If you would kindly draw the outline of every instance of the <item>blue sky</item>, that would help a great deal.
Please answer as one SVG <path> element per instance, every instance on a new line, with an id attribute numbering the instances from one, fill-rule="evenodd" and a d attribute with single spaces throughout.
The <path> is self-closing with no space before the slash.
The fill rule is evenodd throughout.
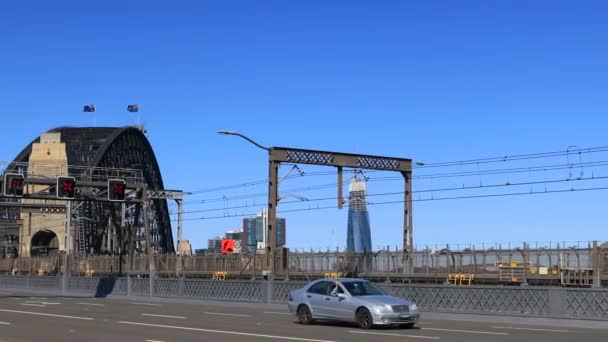
<path id="1" fill-rule="evenodd" d="M 126 104 L 138 102 L 168 188 L 191 191 L 266 179 L 265 153 L 235 137 L 217 136 L 219 128 L 243 132 L 263 144 L 404 157 L 428 163 L 526 153 L 563 150 L 570 146 L 587 147 L 604 146 L 607 123 L 608 60 L 606 6 L 604 2 L 530 1 L 179 1 L 164 2 L 140 1 L 53 2 L 3 2 L 0 6 L 0 115 L 4 127 L 0 160 L 11 160 L 30 140 L 50 128 L 61 125 L 90 126 L 95 121 L 90 113 L 82 113 L 82 104 L 97 104 L 96 125 L 115 126 L 135 124 L 139 117 L 125 111 Z M 416 244 L 487 242 L 606 240 L 605 190 L 541 195 L 418 202 L 414 206 Z M 289 245 L 293 248 L 324 248 L 346 245 L 346 210 L 317 210 L 286 214 Z M 186 211 L 256 205 L 241 209 L 186 214 L 185 235 L 199 248 L 208 238 L 242 225 L 239 217 L 199 220 L 200 216 L 235 215 L 257 211 L 263 205 L 264 197 L 253 199 L 188 204 Z M 415 190 L 483 184 L 560 179 L 568 176 L 568 170 L 561 171 L 416 181 Z M 399 245 L 401 240 L 400 205 L 370 206 L 374 246 Z M 423 171 L 419 174 L 567 163 L 564 158 Z M 193 195 L 189 202 L 265 192 L 263 184 L 231 190 Z M 332 175 L 285 179 L 283 190 L 336 182 Z M 401 182 L 369 182 L 368 193 L 382 193 L 401 190 Z M 607 185 L 599 180 L 548 185 L 550 190 Z M 296 193 L 311 199 L 336 195 L 334 188 Z M 510 188 L 458 193 L 445 196 L 522 191 Z M 288 203 L 290 210 L 334 203 Z M 584 155 L 583 162 L 607 160 L 605 154 Z M 608 170 L 584 168 L 585 175 L 608 175 Z M 307 174 L 331 170 L 299 165 Z M 524 191 L 537 191 L 528 185 Z"/>

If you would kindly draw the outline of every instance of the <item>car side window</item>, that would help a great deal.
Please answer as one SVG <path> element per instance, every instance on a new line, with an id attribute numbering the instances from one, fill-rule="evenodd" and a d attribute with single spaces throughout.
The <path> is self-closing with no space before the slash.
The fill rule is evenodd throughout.
<path id="1" fill-rule="evenodd" d="M 327 295 L 329 286 L 330 283 L 326 281 L 322 281 L 320 282 L 315 284 L 309 288 L 307 292 L 310 293 L 320 294 L 323 295 Z"/>
<path id="2" fill-rule="evenodd" d="M 329 295 L 332 296 L 336 296 L 339 294 L 343 294 L 344 292 L 341 286 L 340 286 L 336 283 L 331 283 L 329 289 Z"/>

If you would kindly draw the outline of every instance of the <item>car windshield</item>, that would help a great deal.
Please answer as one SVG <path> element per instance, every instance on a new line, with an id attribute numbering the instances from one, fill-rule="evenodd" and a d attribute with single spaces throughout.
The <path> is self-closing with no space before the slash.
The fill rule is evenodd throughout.
<path id="1" fill-rule="evenodd" d="M 352 296 L 373 296 L 386 295 L 383 291 L 379 289 L 369 282 L 365 281 L 360 281 L 356 282 L 344 282 L 343 285 Z"/>

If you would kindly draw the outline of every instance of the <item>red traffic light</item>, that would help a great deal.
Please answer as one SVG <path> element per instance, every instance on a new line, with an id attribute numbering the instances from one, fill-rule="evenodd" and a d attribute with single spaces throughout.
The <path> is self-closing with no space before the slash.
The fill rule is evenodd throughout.
<path id="1" fill-rule="evenodd" d="M 65 177 L 62 176 L 58 177 L 57 176 L 56 194 L 58 198 L 67 199 L 74 199 L 76 194 L 76 181 L 74 177 Z"/>
<path id="2" fill-rule="evenodd" d="M 20 174 L 14 174 L 8 173 L 4 175 L 3 190 L 3 195 L 9 197 L 22 197 L 24 193 L 24 176 Z"/>
<path id="3" fill-rule="evenodd" d="M 108 200 L 111 201 L 124 201 L 126 196 L 126 183 L 124 180 L 118 179 L 110 179 L 108 182 Z"/>

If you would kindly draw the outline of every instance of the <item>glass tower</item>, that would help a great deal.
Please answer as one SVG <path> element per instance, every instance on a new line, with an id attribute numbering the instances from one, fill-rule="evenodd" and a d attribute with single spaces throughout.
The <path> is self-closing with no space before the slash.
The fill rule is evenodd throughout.
<path id="1" fill-rule="evenodd" d="M 266 243 L 266 239 L 267 211 L 265 208 L 261 213 L 253 217 L 243 219 L 243 232 L 242 239 L 247 252 L 254 252 L 258 247 L 265 248 Z M 277 218 L 277 226 L 275 227 L 276 241 L 278 247 L 286 245 L 286 218 Z"/>
<path id="2" fill-rule="evenodd" d="M 371 252 L 372 248 L 371 237 L 371 232 L 368 212 L 366 202 L 366 188 L 365 183 L 356 179 L 351 182 L 349 186 L 349 207 L 347 233 L 347 251 L 356 253 Z"/>

